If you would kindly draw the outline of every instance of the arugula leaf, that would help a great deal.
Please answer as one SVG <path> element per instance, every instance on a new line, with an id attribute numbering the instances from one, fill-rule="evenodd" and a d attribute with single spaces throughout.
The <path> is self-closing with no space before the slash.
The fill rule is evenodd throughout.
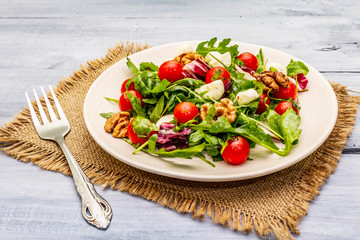
<path id="1" fill-rule="evenodd" d="M 144 108 L 142 108 L 141 99 L 140 99 L 136 97 L 131 93 L 127 91 L 125 93 L 131 104 L 134 112 L 136 116 L 141 116 L 145 117 L 146 115 L 146 113 Z"/>
<path id="2" fill-rule="evenodd" d="M 147 95 L 153 92 L 151 91 L 160 84 L 161 84 L 161 82 L 156 72 L 142 71 L 144 72 L 142 72 L 134 78 L 135 89 L 139 89 L 139 90 L 142 94 L 143 95 Z"/>
<path id="3" fill-rule="evenodd" d="M 159 101 L 158 100 L 157 98 L 145 98 L 144 97 L 143 102 L 150 104 L 155 104 Z"/>
<path id="4" fill-rule="evenodd" d="M 116 113 L 113 112 L 110 112 L 106 113 L 100 113 L 100 117 L 101 116 L 105 118 L 108 119 Z"/>
<path id="5" fill-rule="evenodd" d="M 280 115 L 273 110 L 269 110 L 268 116 L 267 117 L 267 121 L 271 129 L 280 135 L 283 136 L 281 133 L 281 131 L 279 125 L 279 121 L 281 117 L 281 115 Z"/>
<path id="6" fill-rule="evenodd" d="M 205 158 L 205 156 L 201 153 L 196 153 L 198 154 L 194 154 L 205 162 L 209 164 L 210 166 L 215 167 L 215 165 Z"/>
<path id="7" fill-rule="evenodd" d="M 259 51 L 259 52 L 256 56 L 256 57 L 258 60 L 258 67 L 256 73 L 261 73 L 265 71 L 265 67 L 266 63 L 264 59 L 263 53 L 261 47 Z"/>
<path id="8" fill-rule="evenodd" d="M 118 104 L 119 103 L 119 99 L 115 99 L 106 97 L 104 97 L 106 100 L 114 102 Z"/>
<path id="9" fill-rule="evenodd" d="M 148 142 L 148 146 L 150 151 L 155 151 L 156 147 L 157 140 L 158 136 L 157 134 L 153 134 L 149 139 Z"/>
<path id="10" fill-rule="evenodd" d="M 141 62 L 139 68 L 140 66 L 140 71 L 144 71 L 147 70 L 158 72 L 159 69 L 160 68 L 153 63 L 151 62 Z"/>
<path id="11" fill-rule="evenodd" d="M 140 71 L 135 65 L 129 58 L 125 58 L 127 59 L 127 63 L 126 63 L 129 69 L 133 74 L 137 75 L 141 72 Z"/>
<path id="12" fill-rule="evenodd" d="M 200 142 L 203 138 L 203 132 L 202 130 L 198 130 L 196 131 L 191 133 L 189 137 L 189 143 L 196 143 Z"/>
<path id="13" fill-rule="evenodd" d="M 292 58 L 289 64 L 288 64 L 286 68 L 287 70 L 287 75 L 290 76 L 297 76 L 297 74 L 303 73 L 305 77 L 309 71 L 308 67 L 302 62 L 300 61 L 294 61 Z"/>
<path id="14" fill-rule="evenodd" d="M 248 123 L 250 124 L 243 125 L 239 127 L 234 129 L 232 132 L 236 133 L 244 137 L 249 139 L 254 142 L 262 146 L 267 148 L 277 154 L 282 156 L 286 156 L 279 149 L 272 140 L 270 135 L 265 133 L 259 126 L 252 122 Z"/>
<path id="15" fill-rule="evenodd" d="M 148 119 L 142 116 L 138 116 L 134 118 L 132 122 L 132 127 L 135 133 L 140 137 L 146 137 L 153 131 L 157 131 L 159 130 L 155 124 L 153 123 Z"/>
<path id="16" fill-rule="evenodd" d="M 140 91 L 143 96 L 150 94 L 153 89 L 161 83 L 161 82 L 156 71 L 150 71 L 144 70 L 146 71 L 141 71 L 134 65 L 128 57 L 126 65 L 127 64 L 128 68 L 132 71 L 135 76 L 128 81 L 127 84 L 129 84 L 134 81 L 135 89 L 139 91 Z"/>
<path id="17" fill-rule="evenodd" d="M 281 133 L 284 137 L 285 145 L 285 147 L 283 151 L 287 154 L 288 154 L 292 145 L 297 143 L 298 140 L 300 136 L 302 130 L 297 128 L 301 125 L 300 124 L 301 120 L 299 115 L 291 108 L 289 108 L 281 117 L 279 120 L 279 125 Z"/>
<path id="18" fill-rule="evenodd" d="M 171 151 L 165 151 L 164 147 L 158 150 L 143 149 L 143 151 L 161 156 L 168 157 L 177 157 L 188 158 L 192 156 L 202 152 L 204 150 L 206 143 L 203 143 L 203 144 L 183 149 L 178 149 Z"/>
<path id="19" fill-rule="evenodd" d="M 278 72 L 278 70 L 274 67 L 272 66 L 268 69 L 271 71 Z"/>
<path id="20" fill-rule="evenodd" d="M 212 124 L 209 130 L 210 133 L 222 133 L 231 132 L 232 128 L 233 129 L 229 122 L 228 121 L 225 117 L 221 116 Z"/>
<path id="21" fill-rule="evenodd" d="M 206 146 L 206 150 L 209 155 L 212 156 L 216 156 L 220 153 L 219 149 L 215 146 L 213 146 L 209 145 L 211 146 Z"/>
<path id="22" fill-rule="evenodd" d="M 175 91 L 170 97 L 166 104 L 166 106 L 165 106 L 163 114 L 165 114 L 166 111 L 170 111 L 174 108 L 177 103 L 178 99 L 181 99 L 179 100 L 184 101 L 186 99 L 186 95 L 185 97 L 184 93 L 177 91 Z"/>
<path id="23" fill-rule="evenodd" d="M 249 80 L 244 78 L 245 73 L 233 73 L 232 76 L 232 84 L 230 88 L 234 93 L 236 95 L 238 92 L 243 91 L 247 89 L 253 88 L 255 87 L 254 82 L 256 82 L 256 80 Z"/>
<path id="24" fill-rule="evenodd" d="M 170 82 L 165 79 L 163 80 L 158 84 L 160 85 L 158 85 L 151 90 L 150 92 L 155 94 L 156 93 L 160 93 L 165 91 L 167 87 L 172 83 Z"/>
<path id="25" fill-rule="evenodd" d="M 177 86 L 175 85 L 186 86 L 191 86 L 195 88 L 197 88 L 201 86 L 207 84 L 204 81 L 190 78 L 184 78 L 184 79 L 176 81 L 177 82 L 172 83 L 171 87 L 172 86 Z"/>
<path id="26" fill-rule="evenodd" d="M 158 102 L 152 112 L 149 118 L 153 123 L 156 123 L 162 116 L 165 103 L 165 97 L 163 94 L 158 101 Z"/>
<path id="27" fill-rule="evenodd" d="M 238 45 L 236 45 L 228 46 L 231 41 L 231 39 L 230 38 L 224 39 L 220 42 L 219 42 L 218 46 L 214 46 L 217 41 L 217 38 L 215 37 L 210 40 L 211 41 L 206 41 L 199 43 L 199 45 L 197 47 L 196 52 L 205 57 L 209 52 L 215 51 L 223 54 L 227 52 L 229 52 L 232 57 L 232 59 L 234 59 L 238 56 L 239 52 L 238 49 Z"/>

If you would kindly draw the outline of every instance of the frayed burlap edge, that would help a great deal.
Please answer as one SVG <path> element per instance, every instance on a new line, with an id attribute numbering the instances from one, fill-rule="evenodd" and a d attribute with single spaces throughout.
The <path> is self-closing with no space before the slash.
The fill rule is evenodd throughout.
<path id="1" fill-rule="evenodd" d="M 339 113 L 336 125 L 332 133 L 325 143 L 313 154 L 309 158 L 315 159 L 314 163 L 308 171 L 301 176 L 295 188 L 302 193 L 301 198 L 290 204 L 277 216 L 268 216 L 253 212 L 249 212 L 224 205 L 220 202 L 210 202 L 195 196 L 186 196 L 182 192 L 172 191 L 156 182 L 135 177 L 123 172 L 106 171 L 90 164 L 82 166 L 87 175 L 94 183 L 106 188 L 123 191 L 139 196 L 175 210 L 182 213 L 192 213 L 194 218 L 210 217 L 213 222 L 229 227 L 234 230 L 244 232 L 254 231 L 260 236 L 266 236 L 272 234 L 279 239 L 293 239 L 292 233 L 299 234 L 297 226 L 301 218 L 307 213 L 310 203 L 319 193 L 320 188 L 326 180 L 335 170 L 342 151 L 346 144 L 346 140 L 352 131 L 360 99 L 359 97 L 347 95 L 346 86 L 336 83 L 331 84 L 338 98 L 339 108 Z M 66 175 L 71 175 L 63 155 L 48 149 L 35 148 L 28 143 L 18 140 L 14 135 L 23 124 L 31 122 L 29 111 L 26 107 L 21 113 L 16 115 L 15 120 L 0 129 L 0 146 L 5 153 L 23 162 L 31 162 L 43 169 L 62 172 Z M 93 80 L 114 63 L 127 56 L 147 48 L 147 45 L 143 46 L 128 43 L 117 46 L 109 51 L 105 58 L 99 59 L 89 62 L 87 66 L 82 65 L 80 70 L 69 77 L 60 81 L 55 90 L 58 96 L 71 90 L 73 86 L 80 84 L 84 81 Z"/>

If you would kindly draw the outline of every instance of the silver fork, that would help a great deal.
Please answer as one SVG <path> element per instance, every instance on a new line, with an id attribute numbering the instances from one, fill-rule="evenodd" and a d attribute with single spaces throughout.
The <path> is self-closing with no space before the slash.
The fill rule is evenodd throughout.
<path id="1" fill-rule="evenodd" d="M 112 211 L 110 206 L 107 201 L 98 194 L 89 179 L 81 169 L 67 146 L 64 140 L 65 135 L 70 131 L 70 125 L 52 88 L 49 85 L 49 88 L 59 115 L 60 119 L 58 119 L 43 88 L 41 88 L 51 121 L 49 122 L 35 90 L 33 90 L 43 125 L 41 124 L 35 112 L 27 92 L 25 93 L 34 125 L 40 137 L 44 139 L 55 141 L 61 148 L 66 158 L 71 170 L 77 191 L 81 198 L 82 212 L 83 216 L 88 223 L 100 229 L 107 229 L 110 223 L 112 216 Z"/>

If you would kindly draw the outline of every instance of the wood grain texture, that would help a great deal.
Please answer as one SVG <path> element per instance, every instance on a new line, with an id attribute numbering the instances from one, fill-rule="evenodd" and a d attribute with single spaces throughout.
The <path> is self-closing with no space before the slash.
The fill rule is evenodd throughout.
<path id="1" fill-rule="evenodd" d="M 351 89 L 360 91 L 360 42 L 360 1 L 276 1 L 266 2 L 258 0 L 252 1 L 117 1 L 113 0 L 101 1 L 22 1 L 0 0 L 0 123 L 9 122 L 16 113 L 26 106 L 24 92 L 36 86 L 50 84 L 55 86 L 60 79 L 70 75 L 88 60 L 104 56 L 106 50 L 121 41 L 133 41 L 154 46 L 165 43 L 186 40 L 230 37 L 235 40 L 269 46 L 296 56 L 309 63 L 323 73 L 326 78 L 346 85 Z M 111 203 L 114 213 L 112 224 L 108 230 L 100 231 L 88 225 L 82 218 L 80 211 L 80 203 L 71 178 L 56 173 L 44 171 L 33 165 L 21 163 L 0 152 L 0 239 L 213 239 L 258 239 L 252 232 L 247 236 L 213 224 L 209 219 L 199 221 L 134 196 L 119 192 L 97 189 Z M 360 170 L 360 122 L 358 113 L 357 123 L 335 173 L 321 189 L 321 193 L 311 205 L 309 212 L 300 224 L 301 235 L 296 239 L 360 239 L 357 230 L 360 219 L 360 193 L 358 168 Z"/>

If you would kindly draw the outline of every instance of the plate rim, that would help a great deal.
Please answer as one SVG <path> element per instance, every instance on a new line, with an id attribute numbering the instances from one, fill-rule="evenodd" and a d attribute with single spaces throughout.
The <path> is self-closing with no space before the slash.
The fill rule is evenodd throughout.
<path id="1" fill-rule="evenodd" d="M 89 100 L 88 99 L 89 93 L 95 85 L 95 83 L 100 77 L 113 69 L 121 62 L 126 60 L 126 58 L 120 59 L 119 61 L 115 62 L 97 77 L 91 85 L 86 94 L 83 107 L 83 116 L 86 127 L 91 136 L 99 146 L 113 157 L 122 162 L 138 169 L 148 172 L 159 175 L 178 179 L 202 182 L 222 182 L 242 180 L 250 179 L 268 175 L 285 169 L 301 161 L 316 151 L 327 139 L 335 126 L 338 115 L 338 105 L 336 95 L 331 85 L 319 71 L 306 62 L 292 55 L 282 51 L 265 46 L 250 43 L 234 41 L 231 41 L 231 44 L 246 45 L 264 49 L 284 55 L 284 54 L 293 59 L 302 61 L 307 66 L 318 74 L 323 79 L 321 79 L 327 86 L 330 90 L 332 103 L 334 115 L 331 122 L 328 126 L 326 133 L 322 134 L 318 141 L 314 146 L 311 151 L 298 158 L 294 161 L 288 161 L 278 165 L 273 166 L 265 170 L 263 169 L 257 171 L 253 171 L 249 173 L 244 173 L 240 176 L 236 174 L 228 175 L 225 177 L 219 177 L 215 175 L 211 175 L 204 177 L 200 175 L 198 177 L 191 174 L 183 174 L 185 173 L 178 174 L 174 172 L 169 173 L 165 171 L 161 171 L 150 165 L 145 166 L 137 164 L 133 161 L 129 161 L 123 157 L 119 157 L 117 153 L 107 147 L 105 143 L 96 139 L 95 135 L 89 127 L 89 120 L 86 116 L 86 108 Z M 188 41 L 174 42 L 160 45 L 150 48 L 141 51 L 128 56 L 129 57 L 153 50 L 171 45 L 194 44 L 202 42 L 201 40 Z"/>

